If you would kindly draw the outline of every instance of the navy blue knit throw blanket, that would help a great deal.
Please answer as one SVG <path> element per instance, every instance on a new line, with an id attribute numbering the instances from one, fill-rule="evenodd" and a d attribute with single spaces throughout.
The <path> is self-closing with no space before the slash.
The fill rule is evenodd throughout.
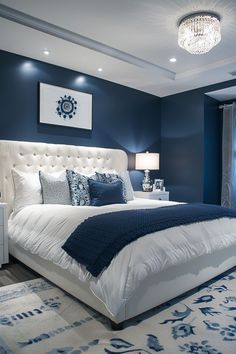
<path id="1" fill-rule="evenodd" d="M 87 270 L 95 277 L 99 275 L 110 263 L 114 256 L 125 246 L 142 236 L 158 231 L 177 226 L 226 217 L 232 218 L 236 218 L 236 210 L 213 205 L 201 204 L 182 204 L 178 205 L 148 209 L 128 210 L 108 213 L 95 216 L 89 218 L 79 225 L 69 237 L 62 247 L 70 256 L 83 265 L 85 265 Z"/>

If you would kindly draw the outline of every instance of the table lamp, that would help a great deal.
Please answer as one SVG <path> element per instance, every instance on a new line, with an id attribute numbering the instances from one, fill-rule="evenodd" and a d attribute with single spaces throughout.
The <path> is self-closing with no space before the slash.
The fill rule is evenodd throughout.
<path id="1" fill-rule="evenodd" d="M 142 182 L 142 189 L 147 192 L 152 190 L 152 184 L 150 178 L 150 173 L 149 175 L 150 170 L 159 170 L 159 153 L 149 153 L 148 151 L 145 153 L 138 153 L 136 154 L 136 158 L 135 169 L 138 170 L 144 170 L 145 174 L 144 178 Z"/>

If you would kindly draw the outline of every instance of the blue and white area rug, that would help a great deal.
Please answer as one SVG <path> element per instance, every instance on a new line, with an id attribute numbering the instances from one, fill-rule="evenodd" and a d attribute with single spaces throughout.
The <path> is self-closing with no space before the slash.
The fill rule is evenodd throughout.
<path id="1" fill-rule="evenodd" d="M 0 288 L 0 354 L 10 354 L 15 353 L 26 354 L 76 354 L 89 353 L 93 354 L 106 353 L 111 354 L 118 353 L 122 354 L 126 353 L 147 354 L 159 353 L 168 354 L 188 353 L 201 354 L 236 354 L 236 267 L 220 276 L 189 293 L 151 311 L 137 321 L 130 321 L 122 331 L 112 332 L 106 319 L 42 278 L 26 282 Z"/>

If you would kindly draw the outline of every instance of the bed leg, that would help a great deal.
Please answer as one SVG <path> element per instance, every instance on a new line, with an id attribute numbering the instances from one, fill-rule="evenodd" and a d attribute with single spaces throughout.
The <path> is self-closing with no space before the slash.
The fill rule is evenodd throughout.
<path id="1" fill-rule="evenodd" d="M 114 331 L 118 331 L 123 329 L 124 323 L 122 322 L 118 324 L 114 322 L 111 320 L 110 321 L 110 325 L 112 330 Z"/>

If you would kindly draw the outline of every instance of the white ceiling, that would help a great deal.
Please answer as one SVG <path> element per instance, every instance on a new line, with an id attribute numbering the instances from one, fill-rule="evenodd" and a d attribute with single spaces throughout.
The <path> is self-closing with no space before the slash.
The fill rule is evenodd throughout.
<path id="1" fill-rule="evenodd" d="M 207 93 L 205 94 L 221 102 L 232 100 L 235 100 L 236 98 L 236 86 L 232 86 L 224 89 L 213 91 Z"/>
<path id="2" fill-rule="evenodd" d="M 10 7 L 6 9 L 0 6 L 0 38 L 0 48 L 4 50 L 58 65 L 95 76 L 147 92 L 161 97 L 172 94 L 235 78 L 229 73 L 236 70 L 236 0 L 230 0 L 94 0 L 0 0 L 0 4 Z M 210 52 L 203 55 L 192 55 L 177 46 L 177 24 L 180 18 L 195 11 L 214 11 L 220 15 L 222 28 L 222 42 Z M 51 53 L 47 58 L 41 51 L 47 47 Z M 178 59 L 176 63 L 170 63 L 169 58 L 174 56 Z M 101 74 L 96 71 L 98 67 L 105 69 Z"/>

